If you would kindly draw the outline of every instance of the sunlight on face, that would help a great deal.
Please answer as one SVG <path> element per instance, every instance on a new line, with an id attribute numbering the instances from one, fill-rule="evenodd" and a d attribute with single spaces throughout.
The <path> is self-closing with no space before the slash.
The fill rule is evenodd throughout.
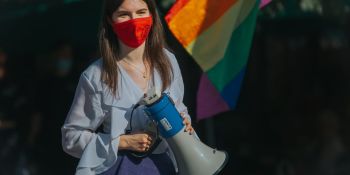
<path id="1" fill-rule="evenodd" d="M 124 1 L 121 5 L 117 10 L 113 12 L 112 17 L 112 19 L 114 23 L 118 23 L 127 21 L 131 19 L 141 18 L 150 16 L 150 13 L 147 5 L 145 1 L 143 0 L 124 0 Z"/>

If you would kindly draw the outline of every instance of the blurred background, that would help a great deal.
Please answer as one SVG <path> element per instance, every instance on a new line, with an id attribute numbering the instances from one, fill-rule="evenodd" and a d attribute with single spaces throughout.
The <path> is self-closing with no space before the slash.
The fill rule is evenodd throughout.
<path id="1" fill-rule="evenodd" d="M 193 120 L 193 124 L 203 142 L 213 147 L 227 151 L 231 157 L 222 174 L 249 175 L 350 175 L 350 169 L 350 120 L 350 50 L 349 45 L 350 35 L 350 0 L 274 0 L 270 4 L 260 11 L 247 69 L 236 110 L 221 113 L 209 119 L 196 121 L 196 95 L 201 69 L 174 38 L 164 24 L 169 47 L 176 55 L 181 67 L 185 84 L 185 101 Z M 62 151 L 60 130 L 72 101 L 79 75 L 90 63 L 99 57 L 97 45 L 97 35 L 100 17 L 101 0 L 0 0 L 0 175 L 73 174 L 78 160 L 69 156 Z M 159 13 L 164 17 L 174 0 L 158 0 Z"/>

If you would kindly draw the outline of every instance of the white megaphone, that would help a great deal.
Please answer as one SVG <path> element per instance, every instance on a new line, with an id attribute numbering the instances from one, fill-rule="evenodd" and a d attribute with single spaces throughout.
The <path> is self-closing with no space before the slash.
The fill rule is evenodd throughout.
<path id="1" fill-rule="evenodd" d="M 224 151 L 219 151 L 208 146 L 192 135 L 187 132 L 184 132 L 185 127 L 183 123 L 183 120 L 179 113 L 176 109 L 172 100 L 167 94 L 157 94 L 153 88 L 153 92 L 149 91 L 143 101 L 146 103 L 145 111 L 147 115 L 157 122 L 157 125 L 163 138 L 165 138 L 170 147 L 174 153 L 179 171 L 179 175 L 207 175 L 218 174 L 226 165 L 228 158 L 228 154 Z"/>

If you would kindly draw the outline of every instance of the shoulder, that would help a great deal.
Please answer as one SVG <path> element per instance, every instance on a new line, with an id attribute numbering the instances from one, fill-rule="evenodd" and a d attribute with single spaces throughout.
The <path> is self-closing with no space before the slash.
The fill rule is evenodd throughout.
<path id="1" fill-rule="evenodd" d="M 180 68 L 176 57 L 174 54 L 167 49 L 163 48 L 165 49 L 163 49 L 165 54 L 169 60 L 170 62 L 175 75 L 179 74 L 179 73 L 181 74 Z"/>
<path id="2" fill-rule="evenodd" d="M 177 60 L 174 54 L 167 49 L 165 48 L 163 49 L 164 53 L 167 57 L 171 63 L 172 64 L 177 64 Z"/>
<path id="3" fill-rule="evenodd" d="M 95 77 L 100 77 L 102 70 L 102 59 L 100 58 L 90 64 L 82 73 L 82 75 L 86 76 L 87 78 L 91 80 L 97 78 Z"/>
<path id="4" fill-rule="evenodd" d="M 91 84 L 95 88 L 99 89 L 101 83 L 102 65 L 102 59 L 100 58 L 90 64 L 83 72 L 82 71 L 81 78 L 83 78 L 90 82 L 88 83 Z"/>

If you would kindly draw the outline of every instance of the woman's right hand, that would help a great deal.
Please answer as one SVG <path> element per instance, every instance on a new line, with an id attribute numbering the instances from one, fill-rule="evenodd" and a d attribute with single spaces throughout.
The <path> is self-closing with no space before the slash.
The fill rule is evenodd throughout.
<path id="1" fill-rule="evenodd" d="M 141 132 L 135 132 L 137 133 L 133 133 L 126 135 L 121 135 L 120 137 L 119 146 L 119 150 L 128 150 L 140 152 L 144 152 L 148 150 L 151 144 L 152 140 L 151 136 L 149 134 Z"/>

